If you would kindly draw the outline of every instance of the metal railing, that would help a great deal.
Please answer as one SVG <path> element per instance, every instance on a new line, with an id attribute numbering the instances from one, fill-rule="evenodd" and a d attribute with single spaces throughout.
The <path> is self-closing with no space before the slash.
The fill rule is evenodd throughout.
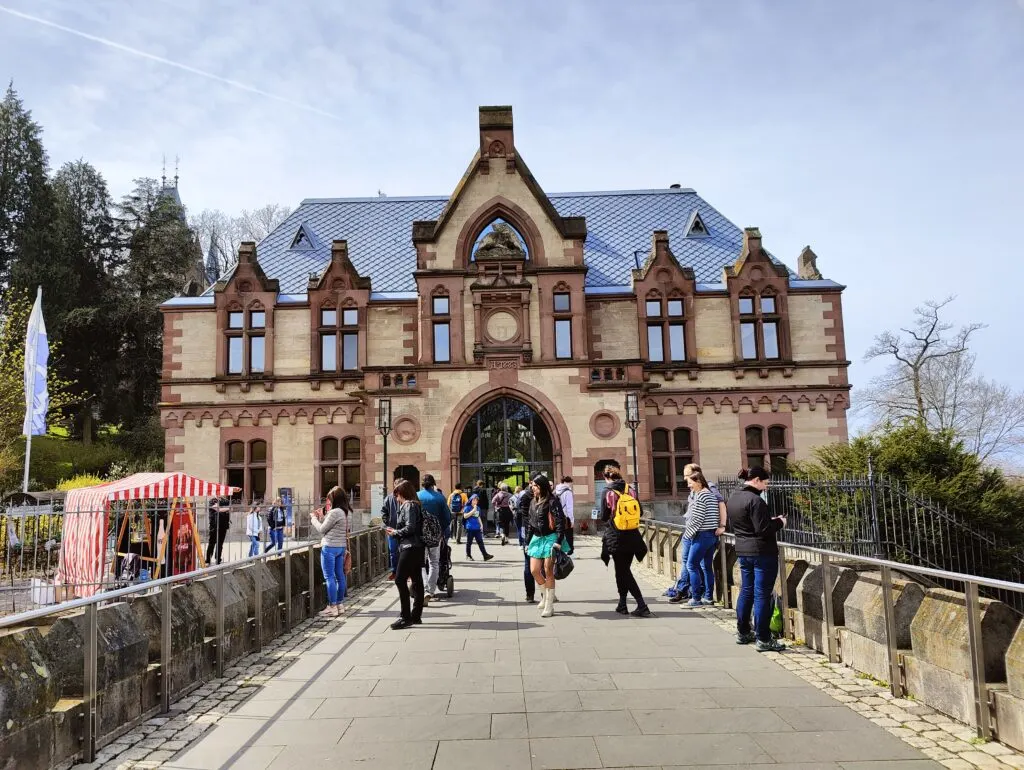
<path id="1" fill-rule="evenodd" d="M 171 694 L 171 678 L 173 589 L 197 581 L 215 579 L 216 622 L 214 677 L 223 678 L 225 666 L 225 616 L 226 578 L 239 570 L 254 564 L 276 559 L 284 560 L 282 632 L 290 630 L 300 619 L 293 616 L 293 556 L 298 553 L 307 554 L 308 580 L 308 618 L 317 614 L 317 570 L 319 541 L 311 541 L 227 563 L 103 592 L 90 597 L 71 600 L 52 606 L 0 617 L 0 633 L 26 626 L 37 626 L 75 610 L 84 610 L 83 680 L 81 754 L 83 763 L 94 762 L 97 748 L 98 644 L 98 614 L 101 606 L 159 594 L 160 610 L 159 713 L 168 713 L 171 703 L 195 688 Z M 358 587 L 384 572 L 389 566 L 388 547 L 382 530 L 377 526 L 349 533 L 348 547 L 352 553 L 352 571 L 349 577 L 349 588 Z M 265 642 L 263 592 L 257 585 L 253 591 L 254 609 L 254 645 L 244 653 L 261 651 Z M 149 714 L 140 714 L 136 722 Z"/>
<path id="2" fill-rule="evenodd" d="M 783 622 L 783 635 L 793 639 L 789 616 L 786 558 L 800 557 L 820 564 L 822 572 L 825 651 L 831 663 L 840 663 L 832 591 L 827 588 L 833 585 L 831 570 L 840 566 L 876 567 L 880 574 L 886 645 L 890 675 L 889 686 L 894 697 L 903 697 L 903 676 L 897 645 L 893 573 L 919 578 L 925 584 L 956 585 L 964 598 L 967 617 L 969 653 L 976 725 L 979 738 L 991 739 L 993 732 L 982 635 L 980 590 L 985 589 L 998 595 L 1014 595 L 1024 600 L 1024 583 L 1006 581 L 805 545 L 779 542 L 779 572 L 777 584 Z M 641 525 L 649 549 L 648 562 L 654 569 L 674 579 L 679 571 L 674 557 L 682 537 L 682 525 L 647 519 Z M 735 543 L 735 537 L 728 533 L 720 536 L 716 557 L 722 578 L 715 583 L 719 598 L 727 609 L 732 607 L 728 546 Z M 669 559 L 665 558 L 663 545 L 670 544 Z"/>

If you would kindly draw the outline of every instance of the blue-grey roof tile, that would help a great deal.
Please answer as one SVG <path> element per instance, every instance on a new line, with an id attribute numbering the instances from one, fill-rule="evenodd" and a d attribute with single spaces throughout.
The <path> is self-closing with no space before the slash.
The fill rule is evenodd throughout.
<path id="1" fill-rule="evenodd" d="M 560 216 L 585 216 L 588 231 L 583 254 L 588 268 L 587 287 L 629 286 L 631 270 L 650 252 L 652 231 L 667 230 L 671 247 L 679 263 L 693 268 L 698 282 L 720 283 L 722 266 L 735 262 L 742 248 L 742 231 L 690 189 L 672 189 L 612 192 L 548 194 Z M 416 254 L 411 238 L 413 221 L 437 219 L 448 200 L 447 196 L 407 198 L 315 199 L 306 200 L 257 247 L 258 260 L 268 276 L 279 280 L 281 294 L 305 293 L 309 275 L 323 270 L 330 261 L 330 242 L 341 238 L 348 242 L 348 255 L 359 274 L 370 277 L 374 292 L 415 291 Z M 316 248 L 301 250 L 289 248 L 300 224 L 313 231 Z M 696 210 L 709 231 L 707 236 L 686 238 L 686 231 Z"/>

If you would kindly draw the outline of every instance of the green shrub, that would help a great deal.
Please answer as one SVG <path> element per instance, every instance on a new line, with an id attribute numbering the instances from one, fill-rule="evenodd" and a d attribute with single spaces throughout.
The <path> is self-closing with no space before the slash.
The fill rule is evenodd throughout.
<path id="1" fill-rule="evenodd" d="M 75 489 L 99 485 L 106 482 L 105 480 L 95 475 L 81 474 L 68 479 L 63 480 L 56 486 L 56 490 L 66 492 Z"/>

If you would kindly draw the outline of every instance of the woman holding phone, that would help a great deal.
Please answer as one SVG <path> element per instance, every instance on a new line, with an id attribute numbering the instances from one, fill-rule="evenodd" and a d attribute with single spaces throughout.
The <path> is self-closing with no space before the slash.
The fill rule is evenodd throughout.
<path id="1" fill-rule="evenodd" d="M 386 527 L 386 533 L 397 541 L 398 556 L 395 577 L 395 584 L 398 590 L 401 604 L 401 617 L 390 626 L 395 630 L 401 630 L 422 623 L 422 612 L 424 601 L 424 590 L 423 573 L 425 550 L 422 534 L 422 513 L 415 487 L 407 480 L 401 479 L 395 483 L 393 493 L 399 506 L 395 527 Z M 409 580 L 412 584 L 411 604 Z"/>
<path id="2" fill-rule="evenodd" d="M 335 486 L 327 494 L 324 509 L 315 511 L 310 520 L 311 525 L 321 536 L 321 557 L 322 569 L 327 583 L 328 603 L 325 613 L 338 617 L 342 616 L 344 598 L 347 592 L 347 582 L 345 570 L 345 558 L 347 546 L 347 539 L 350 528 L 350 506 L 347 495 L 340 487 Z"/>

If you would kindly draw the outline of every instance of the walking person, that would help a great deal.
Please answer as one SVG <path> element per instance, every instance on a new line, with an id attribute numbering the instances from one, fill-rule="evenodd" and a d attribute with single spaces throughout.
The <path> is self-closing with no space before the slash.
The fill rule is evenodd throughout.
<path id="1" fill-rule="evenodd" d="M 688 571 L 691 597 L 688 607 L 710 606 L 714 604 L 714 582 L 713 559 L 718 541 L 720 521 L 719 504 L 702 472 L 698 470 L 690 473 L 686 478 L 693 497 L 691 505 L 692 511 L 688 508 L 688 523 L 684 531 L 684 538 L 689 539 L 692 543 L 687 556 L 686 566 Z"/>
<path id="2" fill-rule="evenodd" d="M 386 494 L 381 509 L 381 516 L 382 522 L 386 528 L 390 527 L 394 528 L 397 520 L 399 505 L 393 494 Z M 390 571 L 388 576 L 388 580 L 394 580 L 397 568 L 398 554 L 397 542 L 393 537 L 389 536 L 388 541 L 390 565 Z"/>
<path id="3" fill-rule="evenodd" d="M 334 486 L 327 494 L 324 508 L 316 511 L 311 515 L 310 524 L 321 536 L 321 564 L 327 585 L 328 603 L 325 613 L 338 617 L 342 615 L 342 605 L 347 593 L 347 578 L 345 568 L 345 559 L 350 523 L 351 509 L 347 494 L 340 487 Z"/>
<path id="4" fill-rule="evenodd" d="M 499 486 L 491 501 L 491 505 L 494 510 L 498 528 L 501 539 L 501 546 L 507 544 L 511 526 L 514 517 L 512 509 L 512 497 L 507 484 L 503 482 Z"/>
<path id="5" fill-rule="evenodd" d="M 267 552 L 276 547 L 279 552 L 283 550 L 285 528 L 287 524 L 287 517 L 280 497 L 276 497 L 268 512 L 268 541 L 264 551 Z"/>
<path id="6" fill-rule="evenodd" d="M 566 551 L 567 554 L 572 554 L 574 550 L 574 502 L 573 481 L 572 476 L 562 476 L 561 483 L 555 487 L 555 493 L 558 497 L 567 520 L 566 538 L 568 547 Z"/>
<path id="7" fill-rule="evenodd" d="M 470 497 L 462 516 L 466 537 L 466 558 L 474 561 L 471 551 L 472 544 L 476 542 L 485 562 L 494 557 L 486 551 L 483 536 L 483 523 L 479 507 L 480 503 L 480 495 L 475 491 Z"/>
<path id="8" fill-rule="evenodd" d="M 730 496 L 727 504 L 728 520 L 735 536 L 735 547 L 740 567 L 741 583 L 737 604 L 737 644 L 755 643 L 757 651 L 783 651 L 785 646 L 772 638 L 770 627 L 773 605 L 772 597 L 779 567 L 777 533 L 786 526 L 786 518 L 782 516 L 772 517 L 767 504 L 762 497 L 768 486 L 769 474 L 763 467 L 754 467 L 747 471 L 744 485 Z M 753 629 L 750 625 L 753 614 Z"/>
<path id="9" fill-rule="evenodd" d="M 250 558 L 259 554 L 260 549 L 259 545 L 262 532 L 262 518 L 260 515 L 260 507 L 257 503 L 251 506 L 246 518 L 246 535 L 249 539 L 250 545 L 248 556 Z"/>
<path id="10" fill-rule="evenodd" d="M 606 525 L 602 545 L 602 558 L 607 565 L 611 561 L 614 565 L 616 583 L 619 599 L 616 612 L 623 615 L 631 614 L 636 617 L 650 617 L 652 614 L 642 595 L 631 568 L 634 559 L 643 562 L 648 550 L 639 529 L 619 529 L 615 524 L 616 512 L 626 492 L 626 483 L 617 467 L 610 464 L 605 467 L 604 474 L 606 485 L 601 496 L 599 516 Z M 627 595 L 631 595 L 638 606 L 630 614 L 627 606 Z"/>
<path id="11" fill-rule="evenodd" d="M 463 491 L 461 483 L 456 483 L 453 491 L 449 497 L 448 502 L 449 507 L 453 515 L 457 514 L 455 523 L 456 537 L 456 543 L 461 545 L 464 526 L 461 514 L 465 509 L 468 499 L 468 495 Z"/>
<path id="12" fill-rule="evenodd" d="M 396 540 L 398 551 L 398 560 L 395 577 L 401 605 L 401 617 L 390 626 L 394 631 L 421 624 L 424 599 L 423 569 L 425 552 L 422 537 L 422 511 L 415 487 L 407 480 L 401 479 L 396 482 L 393 492 L 394 497 L 399 506 L 395 526 L 387 527 L 387 534 Z"/>
<path id="13" fill-rule="evenodd" d="M 478 479 L 472 493 L 478 496 L 478 506 L 481 524 L 481 531 L 486 537 L 490 501 L 490 497 L 483 481 Z"/>
<path id="14" fill-rule="evenodd" d="M 691 489 L 689 493 L 687 507 L 683 522 L 684 534 L 680 543 L 680 574 L 676 583 L 666 591 L 665 595 L 669 597 L 670 603 L 681 603 L 690 599 L 690 579 L 687 561 L 692 542 L 685 534 L 691 515 L 694 510 L 694 501 L 697 494 Z M 726 523 L 726 507 L 724 498 L 715 484 L 709 483 L 708 488 L 716 498 L 719 515 L 719 525 L 716 531 L 716 535 L 720 535 L 725 531 Z M 699 465 L 690 463 L 683 467 L 683 478 L 687 480 L 693 472 L 703 472 Z M 713 553 L 706 559 L 710 565 L 713 559 Z"/>
<path id="15" fill-rule="evenodd" d="M 562 550 L 565 540 L 566 518 L 558 498 L 554 493 L 549 478 L 539 473 L 533 480 L 531 486 L 533 500 L 530 503 L 526 534 L 527 546 L 526 551 L 530 558 L 530 566 L 534 579 L 541 587 L 541 617 L 551 617 L 554 613 L 554 550 Z"/>
<path id="16" fill-rule="evenodd" d="M 527 485 L 526 489 L 518 488 L 515 497 L 514 521 L 517 531 L 519 545 L 523 551 L 524 557 L 524 581 L 526 601 L 531 604 L 535 602 L 536 582 L 531 570 L 531 560 L 526 548 L 527 544 L 526 530 L 529 517 L 529 510 L 533 497 L 531 488 Z"/>
<path id="17" fill-rule="evenodd" d="M 425 544 L 426 559 L 428 563 L 425 590 L 425 601 L 442 597 L 442 592 L 438 591 L 437 583 L 440 570 L 440 562 L 442 542 L 446 543 L 450 536 L 452 515 L 444 495 L 437 490 L 435 478 L 430 474 L 425 474 L 422 480 L 422 488 L 418 493 L 418 497 L 424 516 L 432 516 L 436 519 L 440 529 L 442 541 L 435 545 Z"/>

